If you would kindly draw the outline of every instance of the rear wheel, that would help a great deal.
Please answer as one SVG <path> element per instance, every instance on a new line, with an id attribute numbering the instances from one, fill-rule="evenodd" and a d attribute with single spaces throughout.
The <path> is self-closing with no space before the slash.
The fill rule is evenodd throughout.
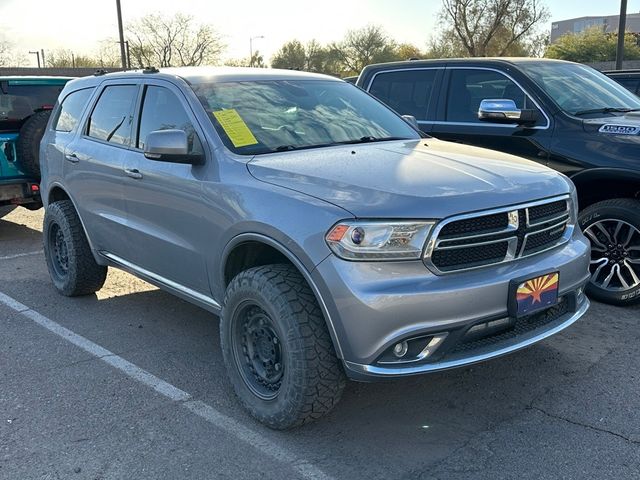
<path id="1" fill-rule="evenodd" d="M 591 279 L 587 288 L 587 294 L 602 302 L 619 305 L 630 305 L 640 301 L 640 201 L 629 199 L 615 199 L 600 202 L 590 206 L 581 212 L 579 222 L 584 233 L 591 242 L 591 261 L 590 265 Z"/>
<path id="2" fill-rule="evenodd" d="M 272 428 L 286 429 L 307 423 L 324 415 L 339 401 L 345 382 L 344 372 L 336 356 L 325 321 L 312 292 L 299 272 L 292 265 L 268 265 L 247 270 L 237 275 L 227 289 L 220 327 L 222 349 L 230 380 L 239 399 L 254 417 Z"/>
<path id="3" fill-rule="evenodd" d="M 107 267 L 97 264 L 94 258 L 78 216 L 70 200 L 65 200 L 49 204 L 45 214 L 43 233 L 45 258 L 52 282 L 59 292 L 67 296 L 77 296 L 90 294 L 99 290 L 105 282 L 107 273 Z"/>

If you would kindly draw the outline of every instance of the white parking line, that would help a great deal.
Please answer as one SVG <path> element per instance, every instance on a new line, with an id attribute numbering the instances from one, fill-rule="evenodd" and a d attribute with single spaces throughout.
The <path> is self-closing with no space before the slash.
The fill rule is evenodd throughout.
<path id="1" fill-rule="evenodd" d="M 44 328 L 57 335 L 122 372 L 131 378 L 153 389 L 162 395 L 181 404 L 186 409 L 258 450 L 275 460 L 288 464 L 305 479 L 322 480 L 331 480 L 333 479 L 311 463 L 297 457 L 290 451 L 274 442 L 261 433 L 247 426 L 207 404 L 197 400 L 193 400 L 190 394 L 159 378 L 97 344 L 77 334 L 30 308 L 0 291 L 0 303 L 28 318 Z"/>
<path id="2" fill-rule="evenodd" d="M 40 250 L 36 251 L 28 252 L 16 254 L 3 256 L 0 256 L 0 260 L 8 260 L 23 257 L 29 256 L 38 255 L 43 253 L 43 250 Z"/>

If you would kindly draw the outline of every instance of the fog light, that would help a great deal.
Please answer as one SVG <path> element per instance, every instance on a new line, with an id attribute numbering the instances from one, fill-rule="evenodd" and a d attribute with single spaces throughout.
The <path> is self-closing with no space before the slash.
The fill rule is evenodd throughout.
<path id="1" fill-rule="evenodd" d="M 400 358 L 407 354 L 408 348 L 408 343 L 405 341 L 398 343 L 393 347 L 393 354 L 398 358 Z"/>

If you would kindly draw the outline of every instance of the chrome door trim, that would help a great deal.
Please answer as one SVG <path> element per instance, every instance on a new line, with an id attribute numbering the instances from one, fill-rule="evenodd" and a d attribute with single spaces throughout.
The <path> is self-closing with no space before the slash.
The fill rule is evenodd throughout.
<path id="1" fill-rule="evenodd" d="M 129 271 L 151 281 L 153 283 L 161 284 L 158 286 L 165 286 L 199 302 L 205 304 L 218 311 L 222 308 L 220 304 L 212 298 L 148 270 L 141 267 L 116 255 L 106 251 L 100 251 L 99 254 L 106 258 L 118 266 L 120 266 Z"/>

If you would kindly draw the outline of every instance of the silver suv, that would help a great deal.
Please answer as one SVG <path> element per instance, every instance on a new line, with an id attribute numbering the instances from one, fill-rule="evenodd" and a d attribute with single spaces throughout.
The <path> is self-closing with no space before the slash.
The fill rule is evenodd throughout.
<path id="1" fill-rule="evenodd" d="M 475 363 L 523 348 L 564 329 L 584 314 L 589 304 L 582 290 L 589 277 L 590 245 L 576 226 L 576 193 L 569 179 L 547 168 L 510 155 L 437 140 L 420 134 L 410 123 L 355 86 L 327 76 L 276 70 L 195 68 L 117 73 L 70 81 L 61 94 L 41 146 L 43 200 L 45 204 L 44 239 L 47 264 L 54 285 L 63 295 L 86 295 L 101 289 L 109 266 L 124 269 L 220 316 L 221 345 L 230 379 L 241 402 L 256 418 L 273 428 L 283 429 L 309 422 L 330 410 L 339 399 L 347 378 L 366 381 L 424 373 Z"/>

